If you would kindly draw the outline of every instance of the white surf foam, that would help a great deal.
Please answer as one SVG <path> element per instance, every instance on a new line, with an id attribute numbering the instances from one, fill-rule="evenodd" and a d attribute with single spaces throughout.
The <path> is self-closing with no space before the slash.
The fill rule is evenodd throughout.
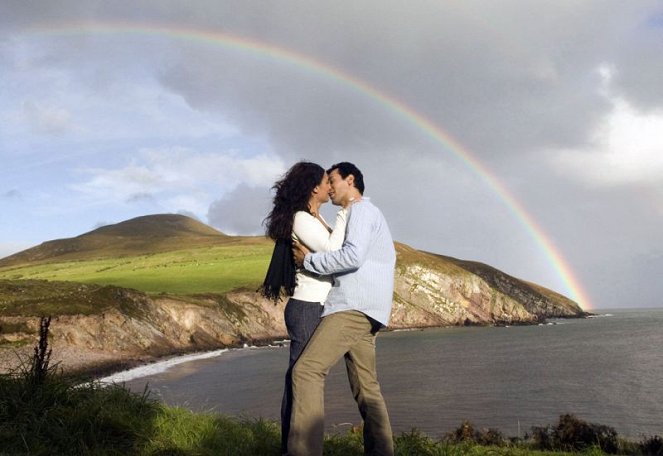
<path id="1" fill-rule="evenodd" d="M 212 358 L 217 357 L 229 351 L 263 348 L 275 348 L 287 346 L 291 342 L 287 339 L 275 341 L 271 344 L 262 347 L 244 344 L 243 348 L 239 348 L 221 349 L 207 352 L 195 353 L 179 356 L 134 368 L 128 370 L 115 373 L 103 378 L 97 380 L 98 382 L 106 384 L 117 383 L 121 383 L 140 378 L 165 372 L 174 366 L 192 361 Z"/>
<path id="2" fill-rule="evenodd" d="M 151 375 L 158 374 L 166 371 L 170 368 L 176 365 L 196 360 L 206 359 L 216 357 L 230 350 L 231 349 L 222 349 L 214 351 L 185 355 L 172 358 L 120 372 L 116 373 L 98 380 L 101 383 L 120 383 Z"/>

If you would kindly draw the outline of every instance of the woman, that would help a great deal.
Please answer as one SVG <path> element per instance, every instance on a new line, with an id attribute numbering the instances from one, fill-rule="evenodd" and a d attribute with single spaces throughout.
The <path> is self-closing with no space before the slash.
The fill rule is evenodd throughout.
<path id="1" fill-rule="evenodd" d="M 265 220 L 267 235 L 273 239 L 276 243 L 268 271 L 261 289 L 264 296 L 278 301 L 283 291 L 290 297 L 286 305 L 284 316 L 290 341 L 290 355 L 281 410 L 282 438 L 282 451 L 286 454 L 292 402 L 291 375 L 292 368 L 318 324 L 324 303 L 332 284 L 332 276 L 316 276 L 302 269 L 296 270 L 292 253 L 292 240 L 294 239 L 305 245 L 310 251 L 327 251 L 340 249 L 345 235 L 346 213 L 343 209 L 339 211 L 333 231 L 327 224 L 319 212 L 321 205 L 329 201 L 330 187 L 327 174 L 323 168 L 316 164 L 308 162 L 299 162 L 292 166 L 281 180 L 277 181 L 273 187 L 275 191 L 272 210 Z"/>

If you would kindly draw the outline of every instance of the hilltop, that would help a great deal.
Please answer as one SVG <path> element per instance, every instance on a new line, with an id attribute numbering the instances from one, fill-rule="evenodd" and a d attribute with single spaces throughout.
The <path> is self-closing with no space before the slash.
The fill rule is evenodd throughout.
<path id="1" fill-rule="evenodd" d="M 189 217 L 175 214 L 157 214 L 138 217 L 115 224 L 103 226 L 73 238 L 52 240 L 2 259 L 0 259 L 0 268 L 15 265 L 32 264 L 56 259 L 60 261 L 75 260 L 85 260 L 129 256 L 162 252 L 176 249 L 179 246 L 185 245 L 189 247 L 197 246 L 216 245 L 230 241 L 230 237 L 211 227 Z"/>
<path id="2" fill-rule="evenodd" d="M 275 304 L 260 297 L 256 292 L 268 265 L 274 243 L 262 236 L 244 237 L 228 236 L 200 222 L 182 215 L 162 214 L 140 217 L 97 229 L 73 238 L 53 240 L 0 260 L 0 347 L 27 347 L 31 343 L 39 315 L 54 315 L 52 334 L 56 348 L 73 367 L 71 353 L 84 359 L 78 364 L 89 367 L 89 359 L 117 364 L 172 353 L 219 347 L 284 337 L 286 333 L 282 316 L 284 301 Z M 501 325 L 538 323 L 550 317 L 578 317 L 586 315 L 575 302 L 551 290 L 516 278 L 488 265 L 421 251 L 396 242 L 397 260 L 391 328 L 402 328 L 459 325 Z"/>

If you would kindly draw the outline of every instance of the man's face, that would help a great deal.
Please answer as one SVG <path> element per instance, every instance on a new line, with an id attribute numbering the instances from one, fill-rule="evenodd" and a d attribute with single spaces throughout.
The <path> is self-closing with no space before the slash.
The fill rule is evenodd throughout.
<path id="1" fill-rule="evenodd" d="M 345 203 L 349 193 L 350 185 L 347 180 L 352 176 L 348 175 L 346 179 L 343 179 L 341 175 L 339 174 L 338 169 L 334 169 L 329 175 L 331 189 L 329 195 L 334 205 L 341 205 L 341 206 Z"/>

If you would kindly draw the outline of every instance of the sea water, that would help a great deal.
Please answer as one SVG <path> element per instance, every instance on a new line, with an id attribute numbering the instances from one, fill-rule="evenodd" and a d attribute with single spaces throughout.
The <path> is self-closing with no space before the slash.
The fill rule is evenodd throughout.
<path id="1" fill-rule="evenodd" d="M 380 333 L 377 343 L 378 373 L 395 433 L 416 428 L 438 438 L 457 427 L 467 419 L 480 428 L 497 428 L 508 436 L 521 436 L 532 427 L 555 424 L 560 414 L 572 413 L 584 420 L 614 427 L 622 436 L 638 438 L 644 435 L 663 434 L 663 309 L 602 311 L 595 318 L 551 320 L 548 324 L 533 326 L 445 328 Z M 131 389 L 142 392 L 147 382 L 153 395 L 168 403 L 200 411 L 214 411 L 226 414 L 278 419 L 283 385 L 283 377 L 288 358 L 288 348 L 269 347 L 256 349 L 232 350 L 174 365 L 163 371 L 144 376 L 150 368 L 126 382 Z M 362 421 L 350 392 L 344 366 L 342 361 L 329 374 L 326 384 L 326 431 L 342 431 Z"/>

